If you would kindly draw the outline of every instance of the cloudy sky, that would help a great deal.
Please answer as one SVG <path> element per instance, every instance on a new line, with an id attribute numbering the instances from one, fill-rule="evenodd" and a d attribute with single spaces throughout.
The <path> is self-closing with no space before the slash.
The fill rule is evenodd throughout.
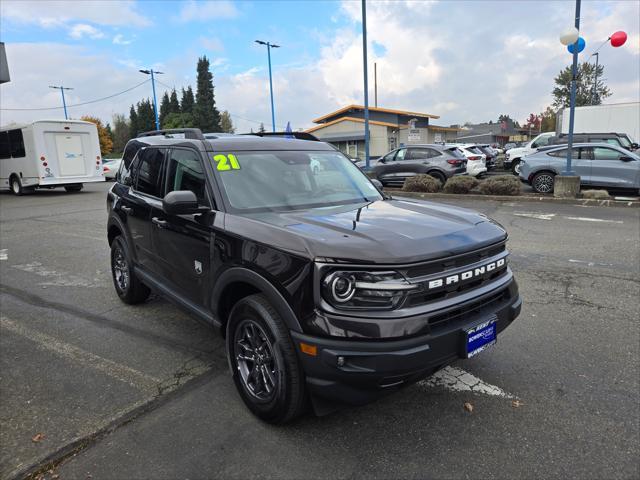
<path id="1" fill-rule="evenodd" d="M 47 86 L 62 85 L 75 88 L 66 95 L 70 106 L 127 91 L 110 99 L 68 109 L 74 119 L 88 113 L 109 121 L 114 113 L 127 113 L 130 105 L 151 94 L 151 87 L 144 77 L 137 69 L 153 67 L 166 73 L 158 77 L 160 94 L 169 87 L 195 86 L 195 67 L 198 57 L 205 54 L 211 61 L 218 107 L 229 111 L 240 132 L 270 124 L 267 59 L 265 48 L 254 43 L 255 38 L 282 45 L 272 52 L 277 127 L 282 128 L 289 120 L 294 128 L 309 128 L 312 119 L 351 103 L 363 103 L 361 1 L 244 2 L 146 1 L 0 1 L 0 41 L 5 42 L 12 82 L 0 86 L 0 123 L 64 117 L 62 110 L 14 110 L 61 106 L 60 94 Z M 521 121 L 550 104 L 554 77 L 572 58 L 558 40 L 558 34 L 573 24 L 575 1 L 368 1 L 369 73 L 373 85 L 373 63 L 377 61 L 379 106 L 440 114 L 439 124 L 489 121 L 504 112 Z M 599 61 L 606 66 L 605 79 L 614 94 L 608 102 L 640 101 L 640 0 L 592 1 L 582 1 L 581 34 L 588 44 L 580 58 L 585 59 L 616 30 L 625 30 L 630 38 L 622 48 L 602 47 Z"/>

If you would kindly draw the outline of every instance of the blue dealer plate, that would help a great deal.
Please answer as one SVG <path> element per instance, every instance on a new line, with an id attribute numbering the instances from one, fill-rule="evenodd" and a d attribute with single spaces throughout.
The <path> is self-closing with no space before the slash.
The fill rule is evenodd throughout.
<path id="1" fill-rule="evenodd" d="M 496 343 L 497 336 L 496 331 L 496 319 L 492 317 L 492 319 L 485 321 L 466 331 L 466 354 L 467 358 L 471 358 L 484 350 L 490 346 Z"/>

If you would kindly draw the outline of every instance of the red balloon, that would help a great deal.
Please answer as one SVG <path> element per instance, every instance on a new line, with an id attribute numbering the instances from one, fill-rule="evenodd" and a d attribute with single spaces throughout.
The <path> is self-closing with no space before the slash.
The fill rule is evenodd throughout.
<path id="1" fill-rule="evenodd" d="M 614 33 L 613 33 L 610 38 L 611 45 L 614 47 L 618 47 L 623 46 L 627 39 L 627 34 L 623 31 L 618 31 Z"/>

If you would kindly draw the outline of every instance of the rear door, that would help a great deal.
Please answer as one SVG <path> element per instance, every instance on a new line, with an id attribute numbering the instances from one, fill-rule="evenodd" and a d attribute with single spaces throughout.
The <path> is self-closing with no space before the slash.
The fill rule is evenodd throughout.
<path id="1" fill-rule="evenodd" d="M 188 215 L 171 215 L 164 212 L 161 205 L 153 205 L 151 215 L 151 223 L 153 250 L 163 280 L 167 280 L 173 290 L 177 291 L 184 297 L 200 306 L 204 306 L 206 302 L 207 288 L 211 272 L 210 249 L 213 233 L 212 227 L 216 212 Z M 172 148 L 167 155 L 164 195 L 174 191 L 189 190 L 195 193 L 200 206 L 207 207 L 212 211 L 213 203 L 207 189 L 204 169 L 201 155 L 197 150 L 188 148 Z"/>
<path id="2" fill-rule="evenodd" d="M 152 209 L 161 207 L 163 170 L 166 152 L 164 148 L 149 147 L 138 151 L 138 157 L 134 163 L 135 169 L 131 188 L 123 195 L 120 208 L 126 215 L 127 223 L 136 254 L 137 262 L 146 272 L 157 274 L 161 273 L 155 262 L 155 256 L 152 251 L 151 222 Z"/>
<path id="3" fill-rule="evenodd" d="M 639 166 L 637 160 L 626 161 L 620 159 L 626 155 L 616 149 L 608 147 L 596 147 L 592 147 L 593 155 L 591 174 L 591 182 L 593 185 L 623 188 L 634 188 Z"/>

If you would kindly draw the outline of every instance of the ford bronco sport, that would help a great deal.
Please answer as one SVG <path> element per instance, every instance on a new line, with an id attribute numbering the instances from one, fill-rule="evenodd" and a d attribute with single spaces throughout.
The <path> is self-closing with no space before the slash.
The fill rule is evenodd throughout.
<path id="1" fill-rule="evenodd" d="M 423 378 L 459 359 L 472 357 L 496 341 L 496 336 L 516 318 L 522 307 L 517 285 L 507 262 L 506 230 L 485 216 L 455 207 L 388 197 L 342 154 L 326 143 L 296 139 L 237 136 L 205 139 L 198 129 L 144 133 L 127 144 L 117 179 L 108 194 L 108 237 L 114 286 L 119 297 L 128 304 L 144 302 L 153 289 L 220 330 L 226 341 L 228 360 L 235 385 L 246 406 L 257 416 L 272 423 L 287 422 L 303 412 L 309 400 L 318 414 L 342 404 L 362 404 Z M 320 166 L 314 174 L 310 163 Z"/>

